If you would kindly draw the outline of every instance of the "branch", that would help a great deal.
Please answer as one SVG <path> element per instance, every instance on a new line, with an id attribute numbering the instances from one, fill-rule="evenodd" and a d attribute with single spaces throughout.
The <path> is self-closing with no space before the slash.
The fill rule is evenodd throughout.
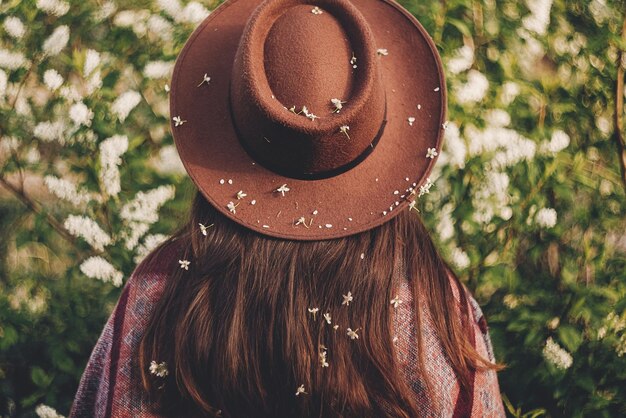
<path id="1" fill-rule="evenodd" d="M 615 113 L 614 117 L 615 127 L 614 136 L 618 152 L 618 158 L 621 174 L 621 178 L 623 185 L 626 191 L 626 143 L 623 135 L 622 134 L 622 121 L 624 101 L 624 60 L 625 58 L 623 49 L 621 49 L 618 57 L 617 68 L 616 93 Z M 622 40 L 626 41 L 626 17 L 623 22 L 622 33 Z"/>
<path id="2" fill-rule="evenodd" d="M 32 212 L 38 215 L 43 215 L 52 228 L 63 238 L 71 244 L 76 247 L 76 239 L 66 230 L 64 226 L 48 213 L 44 212 L 43 207 L 26 195 L 24 191 L 15 186 L 8 181 L 4 177 L 0 175 L 0 184 L 6 188 Z"/>

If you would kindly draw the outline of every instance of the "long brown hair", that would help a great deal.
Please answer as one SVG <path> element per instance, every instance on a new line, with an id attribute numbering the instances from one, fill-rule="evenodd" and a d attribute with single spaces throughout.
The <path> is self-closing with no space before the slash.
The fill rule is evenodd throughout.
<path id="1" fill-rule="evenodd" d="M 416 307 L 425 303 L 433 320 L 435 330 L 463 391 L 469 391 L 471 370 L 501 369 L 474 351 L 460 320 L 453 315 L 455 302 L 448 275 L 458 279 L 438 253 L 419 216 L 407 209 L 379 227 L 344 238 L 320 241 L 294 241 L 271 238 L 249 230 L 223 216 L 198 193 L 193 203 L 188 223 L 169 239 L 182 244 L 181 254 L 191 262 L 188 271 L 177 268 L 168 279 L 162 297 L 154 310 L 140 345 L 140 364 L 165 361 L 170 373 L 165 377 L 157 377 L 144 366 L 141 371 L 144 386 L 158 413 L 165 416 L 284 417 L 416 417 L 420 408 L 397 363 L 394 347 L 390 301 L 396 293 L 398 281 L 393 269 L 400 256 L 404 260 Z M 420 355 L 418 369 L 427 392 L 432 388 Z M 359 338 L 352 340 L 345 335 L 348 327 L 358 330 Z M 329 312 L 337 331 L 323 319 L 322 314 Z M 416 343 L 420 354 L 422 341 L 418 325 Z M 342 303 L 349 291 L 354 299 L 348 306 Z M 415 324 L 420 324 L 420 309 L 414 308 Z M 327 367 L 322 367 L 320 351 L 326 352 Z M 204 236 L 200 224 L 208 227 Z M 301 386 L 305 393 L 295 394 Z M 151 257 L 159 257 L 156 249 Z"/>

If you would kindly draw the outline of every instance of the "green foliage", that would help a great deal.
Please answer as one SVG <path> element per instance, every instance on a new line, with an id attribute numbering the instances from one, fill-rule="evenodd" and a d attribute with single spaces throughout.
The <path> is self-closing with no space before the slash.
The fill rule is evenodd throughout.
<path id="1" fill-rule="evenodd" d="M 618 417 L 626 415 L 626 186 L 620 164 L 623 155 L 623 98 L 624 6 L 624 1 L 504 0 L 405 1 L 400 2 L 413 13 L 432 36 L 443 58 L 449 95 L 445 148 L 431 177 L 435 185 L 416 205 L 444 254 L 478 298 L 489 324 L 497 359 L 508 366 L 499 376 L 507 412 L 513 417 Z M 173 61 L 204 12 L 197 3 L 176 8 L 177 1 L 69 2 L 69 10 L 56 16 L 39 9 L 35 0 L 0 2 L 0 351 L 0 416 L 31 416 L 37 405 L 47 404 L 67 414 L 83 369 L 106 320 L 120 294 L 114 278 L 128 277 L 142 256 L 184 220 L 194 188 L 176 159 L 169 124 L 167 85 Z M 111 240 L 99 243 L 67 226 L 68 215 L 86 216 Z M 55 30 L 66 25 L 70 37 L 57 53 L 44 54 L 44 42 Z M 123 210 L 150 192 L 151 208 L 142 207 L 139 220 Z M 73 193 L 59 191 L 62 187 L 42 183 L 48 175 L 70 182 Z M 112 148 L 119 155 L 105 159 L 106 141 L 118 135 L 125 137 Z M 105 274 L 84 267 L 94 258 L 111 273 Z M 126 112 L 113 104 L 127 92 Z M 23 54 L 24 62 L 6 56 L 7 52 Z M 55 88 L 51 68 L 63 78 Z M 44 122 L 58 123 L 58 133 L 44 126 Z M 21 20 L 25 32 L 19 37 L 19 26 L 11 17 Z M 81 103 L 92 113 L 81 116 Z M 217 4 L 203 3 L 209 10 Z"/>

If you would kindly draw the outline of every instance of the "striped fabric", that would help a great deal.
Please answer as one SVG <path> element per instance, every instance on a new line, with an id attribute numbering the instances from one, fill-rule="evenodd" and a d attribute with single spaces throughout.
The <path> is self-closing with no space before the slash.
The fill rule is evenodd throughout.
<path id="1" fill-rule="evenodd" d="M 171 266 L 177 265 L 178 253 L 173 246 L 153 264 L 141 263 L 131 275 L 93 350 L 80 382 L 69 418 L 130 417 L 158 418 L 147 411 L 147 402 L 142 392 L 137 350 L 139 342 L 153 307 L 160 297 Z M 424 359 L 436 390 L 440 396 L 436 399 L 425 399 L 423 388 L 417 376 L 417 348 L 415 342 L 415 323 L 411 320 L 413 305 L 409 283 L 404 278 L 398 295 L 402 302 L 395 311 L 394 322 L 398 358 L 406 377 L 424 409 L 418 418 L 435 417 L 505 417 L 496 372 L 474 372 L 472 396 L 459 396 L 459 387 L 452 369 L 443 354 L 441 345 L 435 334 L 428 312 L 423 312 L 422 334 L 424 339 Z M 494 357 L 485 319 L 478 304 L 463 286 L 462 290 L 468 295 L 469 305 L 464 306 L 459 295 L 459 290 L 453 282 L 452 287 L 457 301 L 458 313 L 465 325 L 471 319 L 470 335 L 479 353 L 493 361 Z"/>

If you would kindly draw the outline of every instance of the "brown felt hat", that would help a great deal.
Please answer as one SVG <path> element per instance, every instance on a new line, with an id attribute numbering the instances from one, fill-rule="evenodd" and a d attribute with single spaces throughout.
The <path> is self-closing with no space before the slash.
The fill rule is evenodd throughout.
<path id="1" fill-rule="evenodd" d="M 446 90 L 441 61 L 433 41 L 415 17 L 392 0 L 329 0 L 315 1 L 289 0 L 227 0 L 208 16 L 190 36 L 177 59 L 172 78 L 170 98 L 171 128 L 180 157 L 193 182 L 211 204 L 233 221 L 262 234 L 293 240 L 321 240 L 351 235 L 378 226 L 412 206 L 412 202 L 431 187 L 428 176 L 441 149 L 446 109 Z"/>

